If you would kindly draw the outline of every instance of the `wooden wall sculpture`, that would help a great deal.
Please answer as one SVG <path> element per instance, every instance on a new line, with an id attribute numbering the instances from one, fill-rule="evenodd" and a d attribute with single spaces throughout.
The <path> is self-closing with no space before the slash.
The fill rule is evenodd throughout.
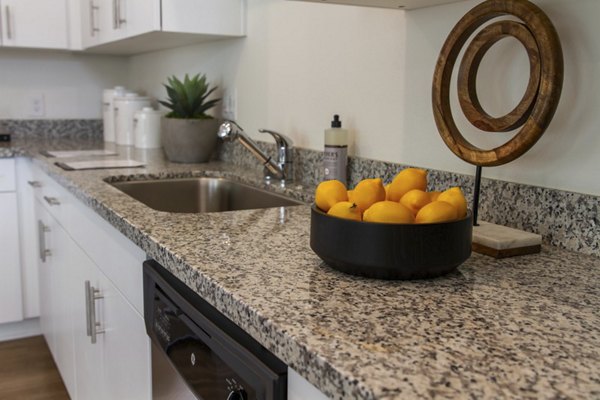
<path id="1" fill-rule="evenodd" d="M 456 155 L 465 161 L 478 166 L 498 166 L 509 162 L 523 155 L 539 140 L 552 120 L 560 98 L 563 80 L 563 55 L 558 35 L 550 20 L 540 8 L 526 0 L 487 0 L 469 11 L 457 24 L 448 37 L 440 53 L 434 74 L 432 96 L 434 116 L 440 134 L 447 145 Z M 528 53 L 530 64 L 530 79 L 523 98 L 513 110 L 503 117 L 493 118 L 483 110 L 476 92 L 476 77 L 481 60 L 489 48 L 498 41 L 510 35 L 521 42 Z M 502 20 L 488 24 L 476 34 L 466 49 L 459 68 L 457 89 L 460 105 L 469 122 L 481 130 L 489 132 L 505 132 L 520 128 L 519 132 L 505 144 L 490 150 L 478 148 L 465 139 L 455 124 L 450 105 L 450 86 L 453 70 L 461 50 L 471 36 L 489 20 L 504 16 L 516 17 L 520 21 Z"/>

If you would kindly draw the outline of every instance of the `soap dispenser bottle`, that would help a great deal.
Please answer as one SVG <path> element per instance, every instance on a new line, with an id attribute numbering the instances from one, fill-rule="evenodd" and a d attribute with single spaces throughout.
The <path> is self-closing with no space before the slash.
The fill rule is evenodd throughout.
<path id="1" fill-rule="evenodd" d="M 324 147 L 324 180 L 338 180 L 347 185 L 347 167 L 348 145 L 348 131 L 342 128 L 342 124 L 338 115 L 334 115 L 333 120 L 331 123 L 331 128 L 325 130 Z"/>

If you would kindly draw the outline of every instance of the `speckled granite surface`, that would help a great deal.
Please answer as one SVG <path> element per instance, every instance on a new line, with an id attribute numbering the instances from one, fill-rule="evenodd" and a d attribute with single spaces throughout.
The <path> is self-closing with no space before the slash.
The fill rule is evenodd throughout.
<path id="1" fill-rule="evenodd" d="M 131 156 L 149 163 L 142 169 L 65 172 L 37 153 L 42 143 L 15 143 L 48 173 L 209 302 L 326 394 L 336 399 L 487 398 L 600 398 L 600 258 L 546 246 L 541 254 L 499 261 L 475 254 L 453 274 L 428 281 L 396 282 L 361 279 L 338 273 L 322 263 L 309 248 L 309 206 L 207 214 L 172 214 L 151 210 L 104 182 L 152 176 L 211 175 L 232 177 L 261 185 L 260 176 L 245 168 L 219 162 L 201 165 L 167 164 L 158 151 L 132 151 Z M 65 141 L 65 148 L 54 142 L 54 149 L 74 148 L 79 144 Z M 296 190 L 287 189 L 288 194 L 298 195 Z"/>
<path id="2" fill-rule="evenodd" d="M 588 254 L 600 256 L 600 197 L 482 178 L 479 214 L 481 220 L 524 230 L 542 235 L 544 243 Z M 352 187 L 362 179 L 369 177 L 380 177 L 386 182 L 390 182 L 399 171 L 408 166 L 356 157 L 350 157 L 348 166 L 349 186 Z M 322 180 L 322 152 L 295 148 L 294 152 L 295 162 L 295 178 L 307 186 L 315 185 Z M 452 186 L 461 186 L 471 205 L 475 177 L 438 170 L 428 170 L 429 190 L 443 190 Z M 239 144 L 226 144 L 221 148 L 220 155 L 221 159 L 258 171 L 262 170 L 252 155 Z M 260 147 L 269 154 L 275 154 L 275 146 L 269 143 L 259 142 Z"/>
<path id="3" fill-rule="evenodd" d="M 67 139 L 102 140 L 103 130 L 102 120 L 93 119 L 4 119 L 0 121 L 0 129 L 12 133 L 13 138 L 26 138 L 30 140 L 40 139 L 45 140 Z"/>

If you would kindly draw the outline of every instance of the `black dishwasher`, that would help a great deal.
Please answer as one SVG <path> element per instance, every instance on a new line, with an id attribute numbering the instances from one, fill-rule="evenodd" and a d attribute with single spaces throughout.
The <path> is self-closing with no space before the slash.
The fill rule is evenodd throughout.
<path id="1" fill-rule="evenodd" d="M 152 260 L 144 262 L 144 315 L 147 332 L 154 344 L 162 350 L 197 399 L 205 400 L 285 400 L 287 396 L 287 366 L 242 330 L 156 262 Z"/>

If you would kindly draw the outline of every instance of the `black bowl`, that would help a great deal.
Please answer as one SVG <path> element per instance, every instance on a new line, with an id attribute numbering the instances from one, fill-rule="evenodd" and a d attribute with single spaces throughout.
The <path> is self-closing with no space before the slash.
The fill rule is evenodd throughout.
<path id="1" fill-rule="evenodd" d="M 417 279 L 437 277 L 452 271 L 470 257 L 472 238 L 472 215 L 470 210 L 465 218 L 450 222 L 426 224 L 385 224 L 353 221 L 330 216 L 320 210 L 313 204 L 311 212 L 311 229 L 310 246 L 318 256 L 334 269 L 350 274 L 381 279 Z"/>

